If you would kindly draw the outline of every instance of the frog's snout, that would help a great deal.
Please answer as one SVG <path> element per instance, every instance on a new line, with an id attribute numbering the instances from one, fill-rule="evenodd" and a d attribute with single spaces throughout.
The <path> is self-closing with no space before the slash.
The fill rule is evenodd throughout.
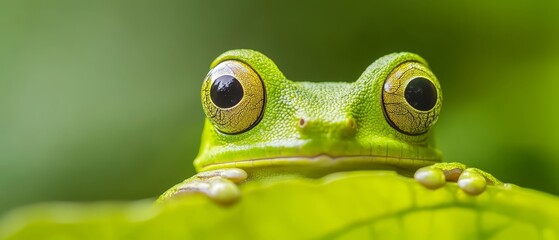
<path id="1" fill-rule="evenodd" d="M 357 129 L 357 123 L 353 117 L 348 117 L 333 121 L 332 120 L 328 121 L 317 119 L 316 120 L 303 117 L 300 117 L 297 123 L 297 128 L 303 138 L 319 138 L 323 137 L 330 138 L 350 138 L 354 137 Z"/>

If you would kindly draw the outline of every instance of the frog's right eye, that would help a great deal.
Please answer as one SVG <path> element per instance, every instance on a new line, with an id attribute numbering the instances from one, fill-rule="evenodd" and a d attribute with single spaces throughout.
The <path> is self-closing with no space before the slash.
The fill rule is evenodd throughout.
<path id="1" fill-rule="evenodd" d="M 265 94 L 264 86 L 258 74 L 249 66 L 243 62 L 232 60 L 226 60 L 215 66 L 209 73 L 203 83 L 201 94 L 204 112 L 212 124 L 220 131 L 227 134 L 237 134 L 248 130 L 256 125 L 259 121 L 264 110 Z"/>
<path id="2" fill-rule="evenodd" d="M 403 133 L 410 135 L 417 135 L 425 133 L 434 125 L 437 120 L 442 102 L 442 94 L 439 83 L 434 74 L 430 71 L 428 67 L 418 62 L 406 62 L 397 66 L 388 76 L 384 83 L 382 95 L 382 100 L 385 116 L 391 126 Z"/>

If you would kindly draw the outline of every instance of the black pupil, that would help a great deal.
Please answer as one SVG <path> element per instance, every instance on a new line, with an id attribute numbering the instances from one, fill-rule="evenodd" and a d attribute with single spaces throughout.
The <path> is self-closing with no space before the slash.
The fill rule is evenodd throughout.
<path id="1" fill-rule="evenodd" d="M 408 103 L 414 108 L 419 110 L 426 111 L 431 109 L 435 106 L 437 99 L 437 93 L 435 87 L 432 82 L 426 79 L 421 77 L 417 77 L 409 82 L 405 90 L 405 98 Z"/>
<path id="2" fill-rule="evenodd" d="M 238 80 L 234 77 L 230 75 L 224 75 L 219 77 L 214 81 L 210 91 L 210 96 L 212 100 L 215 105 L 221 108 L 229 108 L 234 106 L 242 99 L 243 95 L 243 90 L 242 86 Z"/>

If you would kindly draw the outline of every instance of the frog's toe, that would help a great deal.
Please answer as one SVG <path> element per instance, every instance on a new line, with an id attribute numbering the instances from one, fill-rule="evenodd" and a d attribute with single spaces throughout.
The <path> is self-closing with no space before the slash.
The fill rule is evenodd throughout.
<path id="1" fill-rule="evenodd" d="M 417 170 L 414 175 L 415 180 L 427 188 L 432 189 L 436 189 L 441 187 L 444 186 L 446 181 L 444 172 L 441 169 L 434 167 L 427 166 L 429 167 L 424 167 Z"/>
<path id="2" fill-rule="evenodd" d="M 458 185 L 463 191 L 469 195 L 474 196 L 478 195 L 485 191 L 487 184 L 486 178 L 475 169 L 469 168 L 464 170 L 457 181 Z"/>
<path id="3" fill-rule="evenodd" d="M 207 190 L 206 195 L 216 202 L 223 204 L 230 204 L 236 201 L 241 197 L 241 193 L 237 185 L 233 181 L 226 179 L 221 178 L 217 178 L 210 183 L 210 187 Z"/>
<path id="4" fill-rule="evenodd" d="M 203 172 L 198 173 L 197 176 L 199 178 L 204 179 L 216 177 L 220 177 L 228 179 L 236 183 L 242 182 L 243 181 L 247 179 L 247 173 L 243 169 L 235 168 L 229 168 L 227 169 L 222 169 Z"/>
<path id="5" fill-rule="evenodd" d="M 222 177 L 216 176 L 218 177 L 204 178 L 198 179 L 181 184 L 176 187 L 176 191 L 169 198 L 176 198 L 182 196 L 199 193 L 204 194 L 212 200 L 218 203 L 223 204 L 229 204 L 234 202 L 239 199 L 241 194 L 239 189 L 237 185 L 232 181 L 228 179 Z"/>
<path id="6" fill-rule="evenodd" d="M 444 185 L 444 181 L 453 182 L 457 182 L 460 189 L 469 195 L 474 196 L 483 193 L 488 185 L 503 186 L 503 183 L 490 174 L 479 169 L 475 168 L 467 168 L 464 164 L 453 162 L 443 162 L 428 166 L 417 170 L 414 177 L 419 182 L 427 188 L 435 189 Z"/>
<path id="7" fill-rule="evenodd" d="M 204 194 L 212 200 L 220 204 L 225 205 L 233 203 L 240 198 L 241 194 L 237 184 L 247 179 L 247 174 L 244 170 L 236 168 L 230 168 L 228 169 L 224 169 L 201 172 L 190 178 L 176 185 L 163 194 L 158 200 L 158 202 L 166 201 L 169 199 L 173 199 L 187 195 L 198 194 Z"/>

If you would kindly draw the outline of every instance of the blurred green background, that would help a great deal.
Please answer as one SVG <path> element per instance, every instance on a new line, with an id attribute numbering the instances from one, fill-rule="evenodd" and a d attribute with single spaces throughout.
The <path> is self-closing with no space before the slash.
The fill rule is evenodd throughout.
<path id="1" fill-rule="evenodd" d="M 486 170 L 505 181 L 559 195 L 559 97 L 557 93 L 559 86 L 559 2 L 515 1 L 383 1 L 379 2 L 323 1 L 71 1 L 37 0 L 33 1 L 1 1 L 0 10 L 0 213 L 17 206 L 34 202 L 55 200 L 78 201 L 136 199 L 156 196 L 174 184 L 193 174 L 192 160 L 196 156 L 204 116 L 200 105 L 199 88 L 211 61 L 219 54 L 229 49 L 248 48 L 259 50 L 273 59 L 288 78 L 300 81 L 354 81 L 375 58 L 397 51 L 412 51 L 427 59 L 440 80 L 444 91 L 444 104 L 436 131 L 437 142 L 447 161 L 457 161 Z"/>

